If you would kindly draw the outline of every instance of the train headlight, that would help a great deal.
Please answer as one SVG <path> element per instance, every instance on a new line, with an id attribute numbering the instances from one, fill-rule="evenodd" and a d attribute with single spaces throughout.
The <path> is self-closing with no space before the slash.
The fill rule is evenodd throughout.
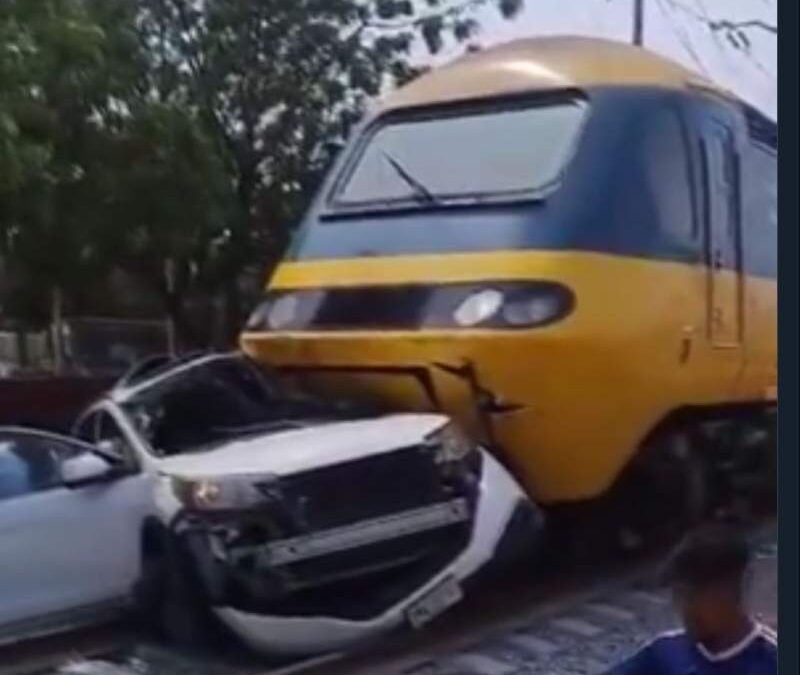
<path id="1" fill-rule="evenodd" d="M 558 321 L 569 315 L 575 307 L 575 298 L 571 289 L 559 282 L 548 280 L 492 280 L 482 283 L 408 284 L 338 288 L 299 289 L 269 291 L 266 298 L 254 309 L 246 325 L 245 331 L 337 331 L 358 330 L 463 329 L 517 330 L 542 327 Z"/>
<path id="2" fill-rule="evenodd" d="M 252 312 L 245 325 L 245 330 L 251 331 L 264 330 L 278 330 L 292 328 L 298 324 L 301 314 L 303 296 L 295 292 L 290 292 L 271 296 L 260 303 Z"/>
<path id="3" fill-rule="evenodd" d="M 453 318 L 458 325 L 464 327 L 471 327 L 486 321 L 494 316 L 503 305 L 503 295 L 500 291 L 492 289 L 484 289 L 473 293 L 464 299 L 454 311 Z"/>
<path id="4" fill-rule="evenodd" d="M 515 283 L 500 283 L 491 288 L 481 288 L 475 289 L 457 299 L 452 315 L 453 323 L 462 328 L 482 326 L 494 328 L 520 328 L 542 326 L 562 318 L 572 309 L 573 299 L 571 292 L 563 286 L 551 282 Z M 452 287 L 442 292 L 446 294 L 457 294 L 457 287 Z M 427 325 L 436 325 L 438 321 L 428 320 Z"/>
<path id="5" fill-rule="evenodd" d="M 511 299 L 505 303 L 502 310 L 502 316 L 507 323 L 513 326 L 531 326 L 540 325 L 549 321 L 560 314 L 563 303 L 558 295 L 542 294 L 527 298 Z"/>
<path id="6" fill-rule="evenodd" d="M 267 299 L 259 303 L 251 313 L 246 322 L 245 326 L 245 330 L 252 331 L 264 329 L 267 325 L 267 316 L 272 303 L 269 299 Z"/>
<path id="7" fill-rule="evenodd" d="M 299 306 L 299 300 L 295 294 L 288 294 L 277 298 L 272 304 L 267 313 L 266 319 L 269 327 L 276 330 L 283 328 L 293 323 L 297 315 Z"/>

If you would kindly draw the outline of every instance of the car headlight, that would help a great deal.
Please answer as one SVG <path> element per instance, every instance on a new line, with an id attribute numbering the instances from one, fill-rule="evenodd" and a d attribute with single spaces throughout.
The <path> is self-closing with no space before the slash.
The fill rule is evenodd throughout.
<path id="1" fill-rule="evenodd" d="M 476 452 L 476 445 L 455 423 L 449 423 L 425 437 L 426 444 L 434 452 L 434 461 L 438 464 L 444 464 L 463 461 Z"/>
<path id="2" fill-rule="evenodd" d="M 264 497 L 250 478 L 245 479 L 237 477 L 208 478 L 188 479 L 177 477 L 171 477 L 172 490 L 176 498 L 187 508 L 197 510 L 225 510 L 246 509 L 264 501 Z"/>

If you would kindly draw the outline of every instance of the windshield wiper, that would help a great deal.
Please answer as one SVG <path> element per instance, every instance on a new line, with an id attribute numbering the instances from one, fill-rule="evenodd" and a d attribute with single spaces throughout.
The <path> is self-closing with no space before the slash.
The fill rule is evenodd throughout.
<path id="1" fill-rule="evenodd" d="M 405 183 L 412 188 L 414 194 L 420 202 L 428 204 L 437 204 L 438 200 L 430 190 L 423 184 L 411 175 L 407 171 L 398 161 L 387 152 L 383 151 L 383 156 Z"/>

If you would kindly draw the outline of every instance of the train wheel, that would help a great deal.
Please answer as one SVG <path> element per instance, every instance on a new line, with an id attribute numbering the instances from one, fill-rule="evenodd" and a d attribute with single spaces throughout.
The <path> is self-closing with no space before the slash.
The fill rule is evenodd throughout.
<path id="1" fill-rule="evenodd" d="M 774 417 L 764 414 L 742 421 L 731 429 L 728 451 L 719 473 L 723 474 L 724 491 L 719 505 L 722 512 L 741 521 L 751 520 L 759 515 L 774 512 L 776 495 L 777 468 L 776 464 L 777 454 Z"/>
<path id="2" fill-rule="evenodd" d="M 552 523 L 550 552 L 552 559 L 549 563 L 580 570 L 595 570 L 598 564 L 602 564 L 613 558 L 616 552 L 614 526 L 605 516 L 596 511 L 606 511 L 600 506 L 597 510 L 593 507 L 588 507 L 584 510 L 555 518 Z"/>
<path id="3" fill-rule="evenodd" d="M 704 520 L 708 515 L 710 510 L 709 469 L 706 459 L 699 450 L 695 436 L 689 432 L 676 434 L 672 440 L 672 453 L 674 458 L 676 471 L 676 509 L 675 518 L 677 529 L 682 530 L 695 526 Z"/>
<path id="4" fill-rule="evenodd" d="M 709 516 L 711 503 L 710 468 L 699 438 L 691 431 L 679 430 L 653 439 L 614 487 L 603 498 L 565 510 L 553 518 L 555 529 L 556 553 L 571 564 L 582 567 L 624 556 L 636 555 L 673 540 Z"/>
<path id="5" fill-rule="evenodd" d="M 709 472 L 706 460 L 699 450 L 695 435 L 688 431 L 676 431 L 653 441 L 642 454 L 640 460 L 626 477 L 625 484 L 620 491 L 619 522 L 619 547 L 625 550 L 649 548 L 665 540 L 670 540 L 702 521 L 709 513 L 710 498 L 709 489 Z"/>

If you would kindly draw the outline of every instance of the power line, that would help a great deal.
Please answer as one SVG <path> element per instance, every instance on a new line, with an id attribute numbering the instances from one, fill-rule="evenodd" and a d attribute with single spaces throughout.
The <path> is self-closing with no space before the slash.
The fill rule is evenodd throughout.
<path id="1" fill-rule="evenodd" d="M 633 13 L 633 37 L 632 41 L 635 46 L 643 46 L 644 30 L 644 0 L 634 0 Z"/>
<path id="2" fill-rule="evenodd" d="M 716 27 L 723 22 L 713 21 L 703 0 L 694 0 L 694 4 L 697 8 L 696 10 L 677 0 L 666 0 L 671 7 L 678 11 L 682 12 L 704 24 L 709 27 L 712 40 L 719 54 L 730 64 L 732 64 L 730 50 L 720 41 L 719 31 Z M 753 54 L 748 45 L 747 49 L 737 48 L 737 51 L 744 53 L 752 63 L 763 75 L 771 76 L 771 74 L 761 61 Z"/>

